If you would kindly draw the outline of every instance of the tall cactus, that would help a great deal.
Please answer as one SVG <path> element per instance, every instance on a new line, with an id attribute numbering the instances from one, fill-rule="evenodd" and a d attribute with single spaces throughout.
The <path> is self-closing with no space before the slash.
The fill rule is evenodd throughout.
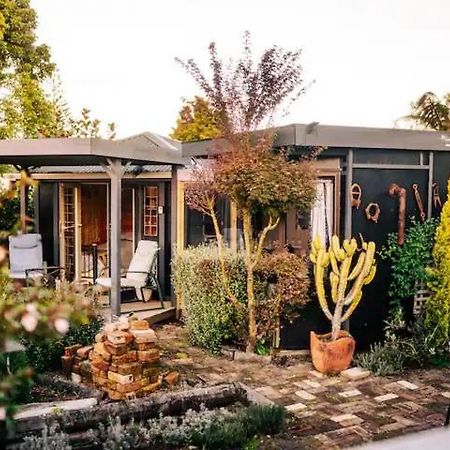
<path id="1" fill-rule="evenodd" d="M 320 305 L 326 317 L 332 322 L 332 340 L 334 341 L 338 338 L 342 323 L 348 319 L 360 302 L 362 295 L 362 287 L 372 281 L 376 272 L 376 266 L 374 258 L 375 250 L 375 243 L 362 241 L 362 245 L 359 249 L 355 238 L 343 241 L 342 248 L 338 237 L 334 235 L 327 251 L 319 236 L 313 240 L 310 258 L 314 265 L 314 275 L 317 294 Z M 331 314 L 326 294 L 324 280 L 328 272 L 332 302 L 334 303 L 334 310 Z M 355 263 L 353 265 L 353 257 L 359 254 Z M 349 282 L 353 282 L 351 288 L 347 290 Z"/>

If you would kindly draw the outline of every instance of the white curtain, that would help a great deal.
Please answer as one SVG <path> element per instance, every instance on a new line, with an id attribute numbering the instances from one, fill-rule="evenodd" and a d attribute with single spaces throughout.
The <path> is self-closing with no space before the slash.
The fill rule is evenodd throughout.
<path id="1" fill-rule="evenodd" d="M 311 238 L 313 239 L 318 235 L 326 245 L 330 242 L 334 227 L 333 218 L 334 205 L 333 204 L 333 184 L 332 180 L 318 180 L 316 188 L 316 201 L 311 211 Z"/>

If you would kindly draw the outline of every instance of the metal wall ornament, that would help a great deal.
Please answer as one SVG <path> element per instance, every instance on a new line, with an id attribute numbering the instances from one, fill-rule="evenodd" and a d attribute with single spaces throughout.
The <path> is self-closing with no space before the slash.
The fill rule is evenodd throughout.
<path id="1" fill-rule="evenodd" d="M 442 203 L 439 192 L 439 186 L 437 182 L 434 182 L 432 185 L 432 192 L 433 204 L 435 209 L 442 208 Z"/>
<path id="2" fill-rule="evenodd" d="M 381 211 L 380 207 L 378 203 L 369 203 L 365 209 L 365 213 L 367 220 L 372 221 L 375 223 L 378 223 L 379 216 L 381 212 Z"/>
<path id="3" fill-rule="evenodd" d="M 419 210 L 419 215 L 421 222 L 425 221 L 426 215 L 424 208 L 422 199 L 418 188 L 418 184 L 414 183 L 412 186 L 417 206 Z"/>
<path id="4" fill-rule="evenodd" d="M 404 245 L 405 235 L 406 211 L 406 189 L 394 183 L 389 186 L 388 192 L 391 197 L 397 197 L 399 206 L 398 219 L 398 237 L 397 241 L 399 245 Z"/>
<path id="5" fill-rule="evenodd" d="M 360 186 L 358 184 L 354 183 L 351 187 L 351 191 L 350 196 L 351 194 L 351 206 L 357 208 L 355 209 L 359 209 L 361 202 L 362 190 Z"/>

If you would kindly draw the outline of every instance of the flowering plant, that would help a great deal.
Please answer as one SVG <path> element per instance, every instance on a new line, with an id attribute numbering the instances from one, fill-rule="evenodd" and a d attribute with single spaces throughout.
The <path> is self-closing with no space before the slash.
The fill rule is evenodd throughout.
<path id="1" fill-rule="evenodd" d="M 23 338 L 30 340 L 37 340 L 45 338 L 56 338 L 66 334 L 71 326 L 76 326 L 87 323 L 94 314 L 93 297 L 87 296 L 84 288 L 67 282 L 59 282 L 53 290 L 38 283 L 32 286 L 25 287 L 13 282 L 8 275 L 7 260 L 7 249 L 0 245 L 0 353 L 1 357 L 0 366 L 0 421 L 6 418 L 11 418 L 14 411 L 14 399 L 20 387 L 30 383 L 34 372 L 28 366 L 13 373 L 4 354 L 21 349 L 18 342 Z M 10 192 L 0 192 L 0 204 L 10 199 Z M 2 235 L 9 234 L 2 229 Z M 29 181 L 21 179 L 21 183 Z"/>

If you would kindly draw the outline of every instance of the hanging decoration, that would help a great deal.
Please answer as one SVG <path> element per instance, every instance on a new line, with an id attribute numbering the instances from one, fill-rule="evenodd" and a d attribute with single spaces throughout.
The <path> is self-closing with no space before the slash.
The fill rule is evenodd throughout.
<path id="1" fill-rule="evenodd" d="M 354 183 L 351 187 L 351 206 L 356 208 L 358 210 L 361 204 L 361 198 L 362 192 L 361 188 L 358 184 Z"/>
<path id="2" fill-rule="evenodd" d="M 369 203 L 365 209 L 365 213 L 367 220 L 372 221 L 375 223 L 378 223 L 379 216 L 381 211 L 378 203 Z"/>
<path id="3" fill-rule="evenodd" d="M 432 188 L 433 204 L 435 209 L 442 208 L 442 203 L 439 192 L 439 186 L 437 182 L 434 182 L 432 186 Z"/>
<path id="4" fill-rule="evenodd" d="M 419 210 L 419 214 L 420 220 L 423 222 L 425 220 L 426 216 L 421 196 L 418 188 L 418 184 L 414 183 L 412 186 L 417 206 Z"/>
<path id="5" fill-rule="evenodd" d="M 404 245 L 405 233 L 406 211 L 406 189 L 394 183 L 389 186 L 388 192 L 391 197 L 397 197 L 399 206 L 398 217 L 398 237 L 397 241 L 399 245 Z"/>

